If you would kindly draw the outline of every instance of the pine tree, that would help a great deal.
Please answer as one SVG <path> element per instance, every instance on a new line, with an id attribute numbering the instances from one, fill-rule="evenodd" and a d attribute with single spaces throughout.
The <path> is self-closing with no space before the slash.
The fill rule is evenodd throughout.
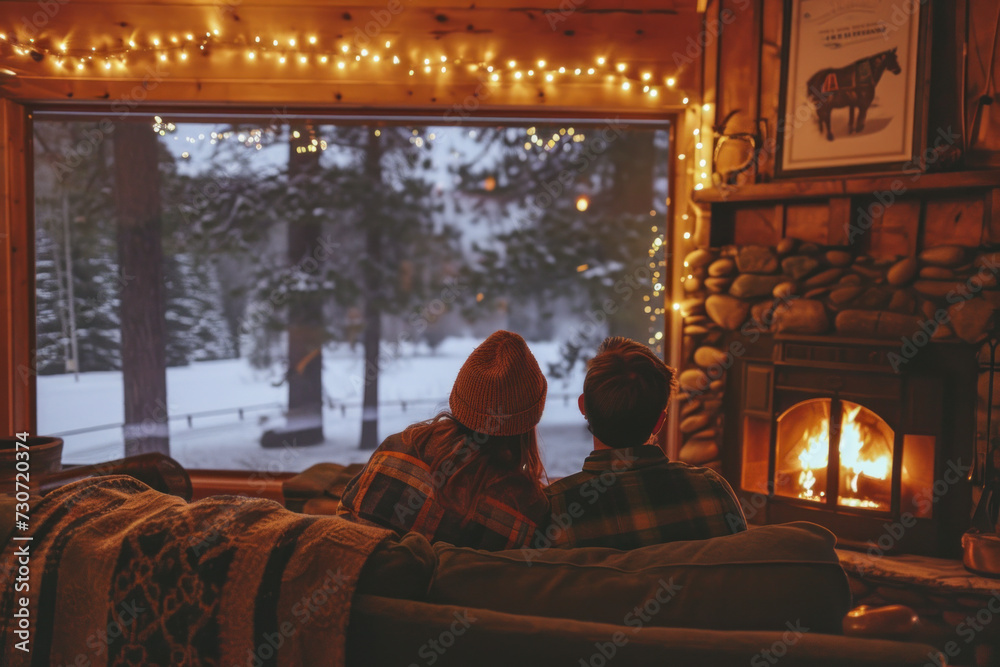
<path id="1" fill-rule="evenodd" d="M 64 373 L 66 369 L 68 338 L 66 318 L 66 299 L 59 274 L 59 260 L 55 244 L 43 226 L 39 225 L 36 229 L 36 316 L 37 372 L 43 375 Z"/>
<path id="2" fill-rule="evenodd" d="M 555 303 L 566 303 L 583 317 L 606 324 L 607 333 L 632 337 L 643 342 L 648 336 L 651 316 L 644 307 L 653 302 L 653 272 L 660 269 L 662 251 L 647 252 L 655 235 L 649 222 L 659 220 L 658 231 L 662 233 L 665 205 L 664 197 L 654 200 L 654 193 L 664 192 L 665 176 L 657 165 L 668 163 L 665 132 L 625 130 L 621 132 L 539 125 L 527 128 L 484 128 L 475 139 L 481 148 L 473 158 L 454 169 L 466 199 L 472 202 L 473 213 L 492 222 L 496 231 L 491 241 L 472 245 L 477 261 L 468 278 L 484 299 L 465 310 L 468 317 L 513 302 L 522 313 L 520 325 L 542 335 L 552 326 L 543 319 Z M 588 353 L 565 348 L 566 359 L 585 359 Z M 610 300 L 616 307 L 605 308 Z"/>

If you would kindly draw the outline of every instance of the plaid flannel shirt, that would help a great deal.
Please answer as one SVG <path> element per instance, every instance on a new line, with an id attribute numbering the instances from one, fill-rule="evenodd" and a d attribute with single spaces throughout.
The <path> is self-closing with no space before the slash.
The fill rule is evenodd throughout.
<path id="1" fill-rule="evenodd" d="M 668 460 L 659 447 L 645 445 L 637 447 L 594 451 L 586 460 L 582 471 L 551 484 L 546 490 L 551 506 L 551 523 L 535 542 L 536 549 L 547 546 L 570 547 L 607 547 L 625 550 L 672 541 L 704 539 L 746 531 L 746 520 L 741 507 L 728 483 L 713 470 Z"/>
<path id="2" fill-rule="evenodd" d="M 440 541 L 485 550 L 502 550 L 522 547 L 534 539 L 538 524 L 544 521 L 548 513 L 548 504 L 543 494 L 534 489 L 525 477 L 510 477 L 480 494 L 475 509 L 468 518 L 442 505 L 436 497 L 447 478 L 445 471 L 432 471 L 428 462 L 424 460 L 396 434 L 386 439 L 375 452 L 363 470 L 347 484 L 337 514 L 348 519 L 390 528 L 402 533 L 410 531 L 418 532 L 432 541 Z"/>

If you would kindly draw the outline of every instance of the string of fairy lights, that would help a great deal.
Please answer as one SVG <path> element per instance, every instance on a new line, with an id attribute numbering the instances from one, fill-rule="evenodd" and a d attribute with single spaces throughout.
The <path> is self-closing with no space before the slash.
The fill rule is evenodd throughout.
<path id="1" fill-rule="evenodd" d="M 413 78 L 441 77 L 462 70 L 490 83 L 516 85 L 523 82 L 548 87 L 577 83 L 606 83 L 621 91 L 652 100 L 671 92 L 686 109 L 685 125 L 694 128 L 687 140 L 679 140 L 678 165 L 683 164 L 695 191 L 711 186 L 711 104 L 693 103 L 688 95 L 676 89 L 676 77 L 659 77 L 626 62 L 613 62 L 605 56 L 596 56 L 588 63 L 559 63 L 542 60 L 527 62 L 504 58 L 473 60 L 440 53 L 413 57 L 405 54 L 389 40 L 363 46 L 345 40 L 328 42 L 314 35 L 283 37 L 255 35 L 226 38 L 216 29 L 165 35 L 150 34 L 140 38 L 137 31 L 127 38 L 105 38 L 101 44 L 82 45 L 68 40 L 24 40 L 11 33 L 0 32 L 0 51 L 37 63 L 47 63 L 58 72 L 83 76 L 128 76 L 133 68 L 146 67 L 150 60 L 195 68 L 198 57 L 211 57 L 214 52 L 225 51 L 242 58 L 248 68 L 265 61 L 278 66 L 310 68 L 313 72 L 335 78 L 360 75 L 369 79 L 377 79 L 380 68 L 398 68 Z M 235 139 L 250 149 L 262 150 L 268 127 L 186 136 L 183 141 L 193 144 L 203 141 L 214 143 Z M 524 151 L 550 151 L 564 141 L 583 142 L 586 134 L 569 126 L 550 136 L 540 136 L 534 127 L 527 130 Z M 666 262 L 651 262 L 653 299 L 670 292 L 661 273 Z M 328 142 L 318 136 L 303 137 L 298 152 L 326 151 Z M 652 323 L 666 323 L 666 307 L 657 307 L 647 294 L 644 308 Z M 664 245 L 658 225 L 653 225 L 649 257 L 654 258 Z M 175 131 L 177 126 L 158 117 L 152 129 L 162 136 Z M 685 240 L 691 240 L 689 213 L 677 215 Z M 665 331 L 651 325 L 649 344 L 660 347 Z M 426 140 L 415 131 L 410 143 L 421 147 Z M 577 201 L 577 207 L 582 213 L 588 204 Z M 680 282 L 692 279 L 693 275 L 685 272 Z M 680 302 L 674 300 L 673 311 L 680 311 Z"/>
<path id="2" fill-rule="evenodd" d="M 216 29 L 161 37 L 118 39 L 116 45 L 107 47 L 110 38 L 102 45 L 82 46 L 65 41 L 22 40 L 11 34 L 0 32 L 0 42 L 5 42 L 15 55 L 38 62 L 49 60 L 57 69 L 85 74 L 120 73 L 142 57 L 175 64 L 194 63 L 194 55 L 206 56 L 219 49 L 241 53 L 249 65 L 259 61 L 272 61 L 280 65 L 310 66 L 337 75 L 365 68 L 366 73 L 385 65 L 402 68 L 410 76 L 443 75 L 452 70 L 463 68 L 495 83 L 520 81 L 553 84 L 585 79 L 610 81 L 623 90 L 656 98 L 665 90 L 676 88 L 675 77 L 655 78 L 650 71 L 638 71 L 625 62 L 612 63 L 608 57 L 597 56 L 592 63 L 567 65 L 542 60 L 523 62 L 512 59 L 469 60 L 441 53 L 415 58 L 400 55 L 390 40 L 363 47 L 351 42 L 327 43 L 315 36 L 274 38 L 258 36 L 226 39 Z"/>

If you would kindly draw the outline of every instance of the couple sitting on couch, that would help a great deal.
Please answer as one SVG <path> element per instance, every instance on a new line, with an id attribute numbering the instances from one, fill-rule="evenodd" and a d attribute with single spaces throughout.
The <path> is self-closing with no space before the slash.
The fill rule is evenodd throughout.
<path id="1" fill-rule="evenodd" d="M 415 531 L 430 540 L 487 550 L 590 546 L 630 549 L 677 540 L 700 540 L 746 530 L 744 514 L 728 483 L 712 470 L 669 461 L 654 441 L 665 420 L 675 373 L 642 344 L 620 337 L 606 339 L 589 365 L 579 405 L 593 435 L 594 449 L 579 472 L 545 487 L 535 428 L 544 408 L 547 383 L 527 345 L 519 335 L 500 330 L 489 337 L 470 356 L 459 372 L 449 400 L 450 411 L 387 438 L 345 490 L 337 513 L 347 519 L 375 524 L 402 532 Z"/>

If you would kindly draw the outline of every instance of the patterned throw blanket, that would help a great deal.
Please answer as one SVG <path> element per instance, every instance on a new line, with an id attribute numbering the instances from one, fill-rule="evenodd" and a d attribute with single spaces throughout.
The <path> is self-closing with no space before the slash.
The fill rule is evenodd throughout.
<path id="1" fill-rule="evenodd" d="M 30 541 L 7 540 L 0 554 L 0 665 L 74 665 L 98 667 L 125 665 L 209 665 L 221 667 L 343 666 L 346 628 L 357 577 L 371 551 L 392 533 L 335 518 L 295 514 L 268 500 L 223 495 L 191 503 L 157 492 L 128 476 L 86 479 L 60 488 L 39 501 L 30 514 Z M 19 555 L 27 545 L 29 555 L 28 591 L 15 592 Z M 24 653 L 17 614 L 28 613 L 30 638 Z"/>

